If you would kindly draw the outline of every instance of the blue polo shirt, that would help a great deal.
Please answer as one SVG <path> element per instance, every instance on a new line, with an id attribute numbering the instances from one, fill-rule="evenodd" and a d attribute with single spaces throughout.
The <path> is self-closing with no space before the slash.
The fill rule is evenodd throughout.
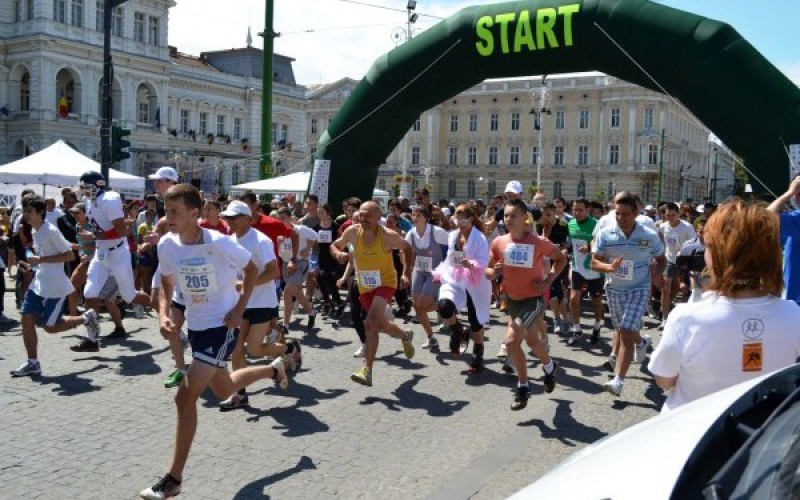
<path id="1" fill-rule="evenodd" d="M 782 212 L 780 215 L 780 241 L 783 248 L 784 255 L 783 262 L 783 275 L 785 286 L 783 298 L 800 303 L 800 210 L 795 210 L 788 212 Z"/>
<path id="2" fill-rule="evenodd" d="M 607 226 L 599 231 L 595 239 L 595 255 L 603 257 L 609 263 L 621 256 L 624 261 L 616 273 L 607 273 L 606 288 L 613 291 L 649 290 L 651 285 L 650 264 L 653 258 L 664 255 L 664 245 L 656 232 L 636 222 L 630 237 L 626 237 L 623 231 L 616 224 Z"/>

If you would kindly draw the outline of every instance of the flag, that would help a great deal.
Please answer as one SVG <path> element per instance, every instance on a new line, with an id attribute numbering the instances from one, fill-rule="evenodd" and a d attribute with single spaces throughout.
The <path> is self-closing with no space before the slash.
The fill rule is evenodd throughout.
<path id="1" fill-rule="evenodd" d="M 58 102 L 58 113 L 61 118 L 67 118 L 69 114 L 69 108 L 68 103 L 63 93 Z"/>
<path id="2" fill-rule="evenodd" d="M 160 131 L 161 125 L 160 108 L 157 108 L 155 115 L 155 126 L 157 131 Z"/>

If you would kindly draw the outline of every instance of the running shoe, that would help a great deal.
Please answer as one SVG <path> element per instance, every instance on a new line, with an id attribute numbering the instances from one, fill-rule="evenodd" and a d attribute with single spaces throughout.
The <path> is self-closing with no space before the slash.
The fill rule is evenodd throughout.
<path id="1" fill-rule="evenodd" d="M 249 398 L 247 394 L 242 395 L 237 392 L 232 395 L 226 400 L 220 403 L 219 407 L 219 411 L 223 412 L 227 412 L 245 406 L 249 406 Z"/>
<path id="2" fill-rule="evenodd" d="M 308 326 L 306 326 L 310 329 L 314 328 L 315 323 L 317 314 L 310 314 L 308 317 Z"/>
<path id="3" fill-rule="evenodd" d="M 634 351 L 633 362 L 638 364 L 643 363 L 647 356 L 648 350 L 652 343 L 651 337 L 646 335 L 642 335 L 642 340 L 641 344 L 636 346 Z"/>
<path id="4" fill-rule="evenodd" d="M 573 346 L 577 344 L 578 342 L 582 337 L 582 333 L 580 332 L 571 332 L 571 336 L 567 339 L 566 344 L 568 346 Z"/>
<path id="5" fill-rule="evenodd" d="M 559 335 L 563 334 L 562 333 L 562 326 L 563 322 L 560 320 L 555 320 L 554 323 L 553 333 Z"/>
<path id="6" fill-rule="evenodd" d="M 546 371 L 544 374 L 544 378 L 543 382 L 545 393 L 551 393 L 555 389 L 556 383 L 556 371 L 558 370 L 559 366 L 557 362 L 553 360 L 553 370 L 548 374 Z"/>
<path id="7" fill-rule="evenodd" d="M 16 321 L 8 317 L 1 313 L 0 314 L 0 323 L 10 323 Z M 2 277 L 0 274 L 0 278 Z"/>
<path id="8" fill-rule="evenodd" d="M 353 357 L 360 358 L 364 357 L 365 353 L 365 346 L 366 345 L 362 344 L 361 345 L 358 349 L 353 355 Z"/>
<path id="9" fill-rule="evenodd" d="M 20 377 L 37 375 L 41 375 L 41 367 L 39 362 L 25 361 L 18 369 L 9 371 L 12 377 Z"/>
<path id="10" fill-rule="evenodd" d="M 165 388 L 172 388 L 176 387 L 181 384 L 185 377 L 185 372 L 179 369 L 174 370 L 167 378 L 164 384 Z"/>
<path id="11" fill-rule="evenodd" d="M 603 384 L 602 388 L 606 391 L 618 397 L 620 396 L 623 389 L 623 383 L 616 380 L 617 379 L 613 379 Z"/>
<path id="12" fill-rule="evenodd" d="M 505 359 L 502 366 L 502 370 L 506 373 L 511 375 L 515 374 L 515 369 L 513 365 L 513 363 L 510 357 Z"/>
<path id="13" fill-rule="evenodd" d="M 590 344 L 597 344 L 599 341 L 599 335 L 600 335 L 603 324 L 601 321 L 595 321 L 592 332 L 590 340 Z"/>
<path id="14" fill-rule="evenodd" d="M 439 344 L 438 345 L 438 340 L 434 337 L 433 336 L 429 336 L 426 341 L 427 342 L 423 343 L 421 347 L 424 349 L 431 349 L 438 348 Z"/>
<path id="15" fill-rule="evenodd" d="M 163 500 L 177 496 L 181 493 L 181 482 L 179 481 L 169 474 L 167 474 L 153 486 L 140 492 L 140 497 L 141 497 L 147 500 Z"/>
<path id="16" fill-rule="evenodd" d="M 99 346 L 98 342 L 90 340 L 89 338 L 85 338 L 78 344 L 74 345 L 69 348 L 75 352 L 99 352 Z"/>
<path id="17" fill-rule="evenodd" d="M 115 328 L 111 333 L 106 336 L 106 338 L 111 339 L 119 339 L 128 337 L 128 334 L 124 328 L 125 327 L 115 327 Z"/>
<path id="18" fill-rule="evenodd" d="M 402 340 L 402 345 L 404 353 L 407 359 L 412 359 L 415 353 L 415 349 L 413 344 L 413 340 L 414 332 L 410 330 L 406 330 L 404 336 Z"/>
<path id="19" fill-rule="evenodd" d="M 362 385 L 368 386 L 372 387 L 372 377 L 371 370 L 367 366 L 363 366 L 361 369 L 351 375 L 351 380 Z"/>
<path id="20" fill-rule="evenodd" d="M 511 411 L 517 411 L 523 409 L 527 406 L 528 400 L 530 396 L 530 389 L 528 385 L 516 388 L 515 393 L 514 399 L 511 405 Z"/>
<path id="21" fill-rule="evenodd" d="M 508 353 L 507 348 L 505 344 L 501 344 L 500 348 L 496 357 L 500 359 L 503 359 L 508 358 Z"/>
<path id="22" fill-rule="evenodd" d="M 476 374 L 481 373 L 484 369 L 483 358 L 473 357 L 473 361 L 469 364 L 468 373 L 472 374 Z"/>
<path id="23" fill-rule="evenodd" d="M 286 357 L 290 360 L 289 361 L 290 370 L 294 373 L 298 372 L 302 367 L 302 353 L 301 346 L 298 340 L 291 340 L 290 343 L 293 347 L 293 352 Z"/>
<path id="24" fill-rule="evenodd" d="M 275 371 L 275 375 L 274 379 L 279 385 L 281 389 L 286 390 L 289 384 L 289 380 L 285 369 L 285 365 L 283 360 L 283 356 L 279 356 L 270 363 L 270 367 L 271 365 Z"/>
<path id="25" fill-rule="evenodd" d="M 141 319 L 145 318 L 144 306 L 136 304 L 138 305 L 134 305 L 133 310 L 134 308 L 134 315 L 136 319 Z"/>
<path id="26" fill-rule="evenodd" d="M 462 329 L 460 337 L 460 341 L 459 350 L 460 354 L 464 354 L 468 350 L 470 339 L 470 334 L 468 330 Z"/>

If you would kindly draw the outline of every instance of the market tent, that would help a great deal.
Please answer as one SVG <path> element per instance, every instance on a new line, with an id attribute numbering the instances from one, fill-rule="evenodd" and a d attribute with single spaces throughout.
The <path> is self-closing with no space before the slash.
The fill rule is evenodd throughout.
<path id="1" fill-rule="evenodd" d="M 310 176 L 310 172 L 298 172 L 283 176 L 231 186 L 231 190 L 242 192 L 250 190 L 256 193 L 269 193 L 273 194 L 294 193 L 304 193 L 308 191 Z M 373 197 L 389 197 L 389 192 L 378 189 L 373 189 Z"/>
<path id="2" fill-rule="evenodd" d="M 52 145 L 34 154 L 0 167 L 0 182 L 6 184 L 27 184 L 59 186 L 76 186 L 81 175 L 90 170 L 100 172 L 102 168 L 100 164 L 76 151 L 60 139 Z M 140 196 L 144 193 L 145 185 L 145 178 L 124 173 L 110 168 L 110 183 L 113 190 L 126 194 Z"/>

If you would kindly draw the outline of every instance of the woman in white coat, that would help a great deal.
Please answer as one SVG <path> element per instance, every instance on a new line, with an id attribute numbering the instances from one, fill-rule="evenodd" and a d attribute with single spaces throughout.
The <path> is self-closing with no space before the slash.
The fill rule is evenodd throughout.
<path id="1" fill-rule="evenodd" d="M 458 229 L 449 233 L 447 257 L 443 263 L 438 266 L 434 274 L 441 283 L 439 294 L 438 311 L 443 321 L 450 329 L 450 349 L 456 359 L 465 349 L 471 335 L 474 343 L 473 351 L 474 356 L 469 369 L 470 374 L 480 372 L 483 368 L 484 346 L 484 325 L 489 322 L 492 290 L 491 284 L 485 277 L 482 271 L 487 265 L 489 260 L 489 244 L 485 235 L 484 226 L 478 215 L 472 207 L 462 204 L 456 208 L 455 219 Z M 466 308 L 468 312 L 469 332 L 458 322 L 457 313 Z"/>

